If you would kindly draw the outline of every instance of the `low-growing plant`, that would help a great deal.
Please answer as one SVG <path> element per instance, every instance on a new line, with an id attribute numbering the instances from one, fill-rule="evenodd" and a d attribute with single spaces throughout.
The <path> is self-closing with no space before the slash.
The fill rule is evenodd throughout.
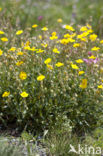
<path id="1" fill-rule="evenodd" d="M 84 26 L 79 26 L 75 29 L 70 25 L 65 25 L 61 23 L 62 21 L 60 18 L 58 21 L 58 28 L 52 32 L 47 26 L 41 27 L 37 24 L 35 24 L 29 28 L 24 30 L 18 29 L 11 27 L 10 31 L 9 29 L 10 23 L 4 25 L 6 26 L 1 27 L 0 34 L 1 35 L 0 39 L 0 77 L 1 81 L 0 88 L 0 119 L 2 123 L 7 125 L 12 123 L 16 123 L 18 125 L 23 129 L 24 128 L 36 132 L 41 132 L 46 129 L 50 129 L 55 126 L 60 126 L 65 122 L 63 121 L 69 120 L 70 124 L 73 128 L 73 133 L 75 132 L 79 135 L 86 135 L 84 133 L 92 130 L 96 128 L 96 127 L 102 116 L 102 105 L 103 95 L 102 91 L 103 87 L 103 79 L 102 75 L 103 71 L 102 67 L 103 61 L 102 48 L 103 50 L 103 40 L 100 40 L 98 36 L 93 32 L 91 25 L 87 24 Z M 40 34 L 35 34 L 35 30 Z"/>

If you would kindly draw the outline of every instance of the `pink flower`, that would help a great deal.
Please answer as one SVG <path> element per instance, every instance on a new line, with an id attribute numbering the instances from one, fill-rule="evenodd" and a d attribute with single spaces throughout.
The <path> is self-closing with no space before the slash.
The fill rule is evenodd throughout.
<path id="1" fill-rule="evenodd" d="M 85 59 L 84 57 L 83 61 L 88 64 L 89 64 L 89 65 L 93 63 L 97 63 L 99 60 L 97 57 L 95 60 L 91 59 Z"/>
<path id="2" fill-rule="evenodd" d="M 43 16 L 38 16 L 38 20 L 41 21 L 43 18 Z"/>

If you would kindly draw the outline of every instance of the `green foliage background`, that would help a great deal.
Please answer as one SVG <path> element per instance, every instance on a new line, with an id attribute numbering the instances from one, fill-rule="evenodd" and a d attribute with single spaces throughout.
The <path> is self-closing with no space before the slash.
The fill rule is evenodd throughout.
<path id="1" fill-rule="evenodd" d="M 91 23 L 96 33 L 97 33 L 100 35 L 102 35 L 103 29 L 102 31 L 103 23 L 103 1 L 101 0 L 83 0 L 85 1 L 79 0 L 55 0 L 37 0 L 39 1 L 33 0 L 14 0 L 16 1 L 10 0 L 0 1 L 0 6 L 4 8 L 4 10 L 5 14 L 3 14 L 5 17 L 6 19 L 8 14 L 10 22 L 15 26 L 15 23 L 18 23 L 24 28 L 31 25 L 31 24 L 38 23 L 39 25 L 43 25 L 47 24 L 52 28 L 54 28 L 56 26 L 56 22 L 57 18 L 62 18 L 64 22 L 64 23 L 68 23 L 73 22 L 76 26 L 77 22 L 79 24 L 85 24 L 87 20 L 88 21 L 91 21 Z M 43 20 L 41 21 L 39 21 L 37 20 L 38 16 L 43 16 Z"/>

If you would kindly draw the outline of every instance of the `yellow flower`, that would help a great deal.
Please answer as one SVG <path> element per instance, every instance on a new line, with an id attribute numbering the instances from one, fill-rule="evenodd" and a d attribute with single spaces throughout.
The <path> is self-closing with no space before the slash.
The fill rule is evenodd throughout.
<path id="1" fill-rule="evenodd" d="M 23 33 L 23 30 L 18 30 L 16 33 L 16 35 L 19 35 Z"/>
<path id="2" fill-rule="evenodd" d="M 58 39 L 58 36 L 51 36 L 50 38 L 51 40 Z"/>
<path id="3" fill-rule="evenodd" d="M 41 49 L 37 49 L 39 50 L 35 53 L 43 53 L 45 51 Z"/>
<path id="4" fill-rule="evenodd" d="M 80 47 L 80 43 L 74 43 L 73 45 L 74 49 L 76 47 Z"/>
<path id="5" fill-rule="evenodd" d="M 41 43 L 41 46 L 45 48 L 49 45 L 45 43 Z"/>
<path id="6" fill-rule="evenodd" d="M 91 29 L 90 29 L 87 31 L 89 34 L 94 32 L 93 31 L 92 29 Z"/>
<path id="7" fill-rule="evenodd" d="M 103 88 L 103 86 L 102 85 L 98 85 L 98 88 L 101 89 Z"/>
<path id="8" fill-rule="evenodd" d="M 72 31 L 76 31 L 75 30 L 72 26 L 68 25 L 67 26 L 66 24 L 65 29 Z"/>
<path id="9" fill-rule="evenodd" d="M 38 82 L 39 81 L 41 81 L 46 77 L 44 75 L 41 75 L 37 77 Z"/>
<path id="10" fill-rule="evenodd" d="M 86 26 L 82 26 L 84 27 L 81 27 L 80 31 L 87 31 L 88 30 Z"/>
<path id="11" fill-rule="evenodd" d="M 48 65 L 47 63 L 47 67 L 52 70 L 53 70 L 53 66 L 52 65 Z"/>
<path id="12" fill-rule="evenodd" d="M 85 25 L 90 29 L 93 27 L 89 24 Z"/>
<path id="13" fill-rule="evenodd" d="M 76 33 L 74 33 L 70 35 L 70 38 L 74 38 L 76 35 Z"/>
<path id="14" fill-rule="evenodd" d="M 31 49 L 30 46 L 25 46 L 24 49 L 26 50 L 30 50 Z"/>
<path id="15" fill-rule="evenodd" d="M 69 42 L 69 40 L 67 39 L 64 39 L 60 40 L 60 43 L 64 45 L 68 44 Z"/>
<path id="16" fill-rule="evenodd" d="M 49 30 L 48 29 L 47 27 L 44 27 L 40 30 L 45 31 Z"/>
<path id="17" fill-rule="evenodd" d="M 65 33 L 64 38 L 69 38 L 70 36 L 69 32 L 68 34 L 66 34 Z"/>
<path id="18" fill-rule="evenodd" d="M 27 78 L 27 74 L 24 72 L 20 72 L 19 76 L 21 80 L 25 80 Z"/>
<path id="19" fill-rule="evenodd" d="M 81 63 L 85 62 L 81 59 L 76 60 L 77 63 Z"/>
<path id="20" fill-rule="evenodd" d="M 33 47 L 28 50 L 32 51 L 36 51 L 35 47 Z"/>
<path id="21" fill-rule="evenodd" d="M 103 40 L 101 40 L 100 43 L 103 44 Z"/>
<path id="22" fill-rule="evenodd" d="M 77 36 L 78 40 L 79 39 L 83 38 L 89 35 L 89 32 L 83 32 L 82 34 L 78 35 Z"/>
<path id="23" fill-rule="evenodd" d="M 79 67 L 75 64 L 71 64 L 71 67 L 74 69 L 79 69 Z"/>
<path id="24" fill-rule="evenodd" d="M 23 52 L 17 52 L 17 55 L 23 55 Z"/>
<path id="25" fill-rule="evenodd" d="M 40 34 L 38 37 L 41 41 L 42 37 Z"/>
<path id="26" fill-rule="evenodd" d="M 36 25 L 35 23 L 33 26 L 32 24 L 32 28 L 34 28 L 38 27 L 37 23 Z"/>
<path id="27" fill-rule="evenodd" d="M 13 53 L 16 49 L 16 47 L 12 47 L 8 50 L 11 51 L 13 51 Z"/>
<path id="28" fill-rule="evenodd" d="M 79 71 L 79 73 L 77 74 L 81 75 L 85 73 L 84 71 Z"/>
<path id="29" fill-rule="evenodd" d="M 80 84 L 80 88 L 84 89 L 87 88 L 87 79 L 82 79 L 82 83 Z"/>
<path id="30" fill-rule="evenodd" d="M 95 41 L 97 39 L 97 35 L 95 34 L 91 34 L 93 35 L 89 35 L 91 36 L 89 37 L 91 41 Z"/>
<path id="31" fill-rule="evenodd" d="M 2 11 L 2 8 L 0 6 L 0 11 Z"/>
<path id="32" fill-rule="evenodd" d="M 60 17 L 57 21 L 58 23 L 62 23 L 62 19 Z"/>
<path id="33" fill-rule="evenodd" d="M 50 38 L 51 40 L 58 39 L 58 36 L 56 36 L 56 32 L 53 32 L 51 37 Z"/>
<path id="34" fill-rule="evenodd" d="M 97 51 L 101 48 L 94 46 L 96 47 L 94 47 L 90 50 L 94 51 Z"/>
<path id="35" fill-rule="evenodd" d="M 4 37 L 0 39 L 2 40 L 0 41 L 7 42 L 8 40 L 8 38 Z"/>
<path id="36" fill-rule="evenodd" d="M 23 92 L 20 94 L 23 98 L 28 97 L 29 94 L 27 92 Z"/>
<path id="37" fill-rule="evenodd" d="M 51 62 L 51 58 L 49 58 L 44 61 L 45 64 L 49 64 Z"/>
<path id="38" fill-rule="evenodd" d="M 75 40 L 71 38 L 66 39 L 69 40 L 67 41 L 72 43 L 76 41 Z"/>
<path id="39" fill-rule="evenodd" d="M 80 35 L 77 35 L 77 38 L 80 39 L 83 37 L 81 33 Z"/>
<path id="40" fill-rule="evenodd" d="M 0 48 L 0 57 L 3 53 L 3 52 Z"/>
<path id="41" fill-rule="evenodd" d="M 10 94 L 10 92 L 7 92 L 7 91 L 3 93 L 2 97 L 8 97 Z"/>
<path id="42" fill-rule="evenodd" d="M 69 43 L 70 41 L 71 43 L 75 42 L 75 40 L 71 38 L 62 38 L 64 39 L 60 40 L 60 43 L 65 45 Z"/>
<path id="43" fill-rule="evenodd" d="M 58 62 L 55 64 L 58 68 L 59 67 L 64 66 L 64 63 Z"/>
<path id="44" fill-rule="evenodd" d="M 55 48 L 54 47 L 53 52 L 59 54 L 61 52 L 57 50 L 59 49 Z"/>
<path id="45" fill-rule="evenodd" d="M 52 32 L 52 36 L 56 36 L 57 33 L 56 32 Z"/>
<path id="46" fill-rule="evenodd" d="M 30 45 L 30 41 L 27 41 L 25 45 L 25 46 L 29 46 Z"/>
<path id="47" fill-rule="evenodd" d="M 26 50 L 30 50 L 31 49 L 30 46 L 25 46 L 24 49 Z"/>
<path id="48" fill-rule="evenodd" d="M 81 41 L 87 42 L 87 38 L 83 38 L 85 37 L 81 38 Z"/>
<path id="49" fill-rule="evenodd" d="M 24 63 L 23 61 L 19 61 L 15 64 L 18 66 L 19 66 Z"/>
<path id="50" fill-rule="evenodd" d="M 81 34 L 83 38 L 84 37 L 85 37 L 89 35 L 89 32 L 84 32 Z"/>
<path id="51" fill-rule="evenodd" d="M 95 55 L 93 55 L 88 58 L 90 59 L 95 59 L 97 58 L 93 56 Z"/>
<path id="52" fill-rule="evenodd" d="M 4 34 L 4 32 L 0 30 L 0 35 Z"/>

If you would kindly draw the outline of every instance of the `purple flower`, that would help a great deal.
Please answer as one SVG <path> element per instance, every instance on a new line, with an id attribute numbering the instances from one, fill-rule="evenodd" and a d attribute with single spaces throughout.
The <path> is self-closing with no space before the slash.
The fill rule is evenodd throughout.
<path id="1" fill-rule="evenodd" d="M 93 63 L 93 59 L 83 59 L 85 63 L 89 64 L 89 65 Z"/>
<path id="2" fill-rule="evenodd" d="M 91 56 L 92 54 L 91 50 L 90 52 L 89 50 L 88 55 Z"/>
<path id="3" fill-rule="evenodd" d="M 43 16 L 39 16 L 38 19 L 39 21 L 43 19 Z"/>
<path id="4" fill-rule="evenodd" d="M 89 63 L 89 60 L 87 59 L 83 59 L 83 60 L 85 63 Z"/>
<path id="5" fill-rule="evenodd" d="M 97 58 L 94 60 L 92 61 L 95 63 L 96 63 L 100 60 Z"/>

